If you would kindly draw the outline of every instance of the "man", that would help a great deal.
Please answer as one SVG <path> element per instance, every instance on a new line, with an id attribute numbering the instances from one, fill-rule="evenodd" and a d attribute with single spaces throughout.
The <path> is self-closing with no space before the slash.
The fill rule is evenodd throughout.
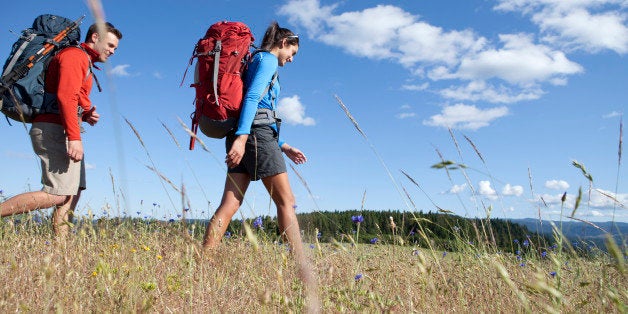
<path id="1" fill-rule="evenodd" d="M 85 37 L 85 42 L 78 47 L 65 48 L 52 59 L 46 71 L 45 94 L 46 112 L 56 112 L 40 114 L 34 118 L 30 132 L 33 148 L 41 161 L 43 187 L 41 191 L 29 192 L 17 195 L 0 204 L 0 213 L 2 217 L 40 209 L 54 207 L 52 218 L 53 229 L 56 235 L 63 236 L 69 232 L 69 218 L 73 212 L 79 199 L 81 191 L 86 188 L 84 155 L 81 137 L 81 122 L 86 122 L 92 126 L 96 124 L 100 117 L 89 98 L 93 82 L 92 66 L 96 62 L 105 62 L 115 51 L 122 36 L 121 32 L 109 23 L 91 25 Z"/>

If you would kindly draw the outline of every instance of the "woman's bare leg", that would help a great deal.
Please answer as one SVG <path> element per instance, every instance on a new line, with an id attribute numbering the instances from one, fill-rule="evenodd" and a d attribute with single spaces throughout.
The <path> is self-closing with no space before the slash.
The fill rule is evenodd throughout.
<path id="1" fill-rule="evenodd" d="M 211 249 L 215 248 L 219 245 L 224 234 L 233 216 L 237 211 L 241 205 L 246 191 L 250 182 L 249 174 L 233 173 L 227 176 L 220 206 L 218 208 L 208 224 L 205 235 L 203 245 L 203 249 Z"/>
<path id="2" fill-rule="evenodd" d="M 295 210 L 295 199 L 290 186 L 287 173 L 283 173 L 264 178 L 262 180 L 277 208 L 277 217 L 281 235 L 288 241 L 294 254 L 301 258 L 303 254 L 303 247 L 300 230 Z"/>
<path id="3" fill-rule="evenodd" d="M 306 288 L 307 298 L 307 313 L 318 313 L 320 310 L 320 302 L 318 296 L 318 286 L 314 271 L 303 249 L 303 245 L 301 237 L 301 233 L 295 210 L 295 199 L 290 186 L 287 173 L 283 173 L 262 179 L 265 186 L 277 207 L 277 217 L 281 234 L 286 238 L 290 245 L 299 269 L 299 274 Z"/>

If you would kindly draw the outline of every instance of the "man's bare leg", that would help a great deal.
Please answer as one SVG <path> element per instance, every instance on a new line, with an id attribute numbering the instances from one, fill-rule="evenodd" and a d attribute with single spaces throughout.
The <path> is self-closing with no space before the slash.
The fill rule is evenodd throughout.
<path id="1" fill-rule="evenodd" d="M 43 191 L 34 191 L 20 194 L 10 198 L 4 202 L 0 204 L 0 216 L 2 217 L 29 212 L 35 210 L 43 209 L 61 205 L 69 202 L 71 198 L 70 196 L 56 195 L 49 194 Z"/>

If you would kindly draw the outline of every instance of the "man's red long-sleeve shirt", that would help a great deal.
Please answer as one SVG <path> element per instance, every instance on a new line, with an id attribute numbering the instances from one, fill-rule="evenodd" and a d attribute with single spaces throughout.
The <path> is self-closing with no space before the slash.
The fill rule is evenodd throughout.
<path id="1" fill-rule="evenodd" d="M 84 43 L 81 45 L 84 51 L 77 47 L 70 47 L 62 50 L 52 59 L 48 67 L 45 78 L 45 90 L 47 93 L 56 94 L 59 110 L 59 114 L 54 114 L 46 113 L 38 115 L 34 118 L 34 122 L 49 122 L 63 125 L 67 136 L 68 140 L 81 140 L 80 129 L 80 123 L 78 113 L 79 105 L 84 111 L 88 111 L 91 107 L 91 102 L 89 98 L 93 83 L 92 76 L 90 72 L 90 57 L 92 64 L 98 57 L 98 53 Z"/>

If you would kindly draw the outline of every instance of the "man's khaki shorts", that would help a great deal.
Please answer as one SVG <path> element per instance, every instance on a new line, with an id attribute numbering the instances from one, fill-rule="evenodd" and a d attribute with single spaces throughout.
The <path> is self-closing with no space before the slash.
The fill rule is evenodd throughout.
<path id="1" fill-rule="evenodd" d="M 42 175 L 41 181 L 43 185 L 42 191 L 55 195 L 77 195 L 78 191 L 86 188 L 85 171 L 84 159 L 79 162 L 72 161 L 67 154 L 67 138 L 63 126 L 55 123 L 37 122 L 32 124 L 30 132 L 31 139 L 34 151 L 41 161 Z"/>

